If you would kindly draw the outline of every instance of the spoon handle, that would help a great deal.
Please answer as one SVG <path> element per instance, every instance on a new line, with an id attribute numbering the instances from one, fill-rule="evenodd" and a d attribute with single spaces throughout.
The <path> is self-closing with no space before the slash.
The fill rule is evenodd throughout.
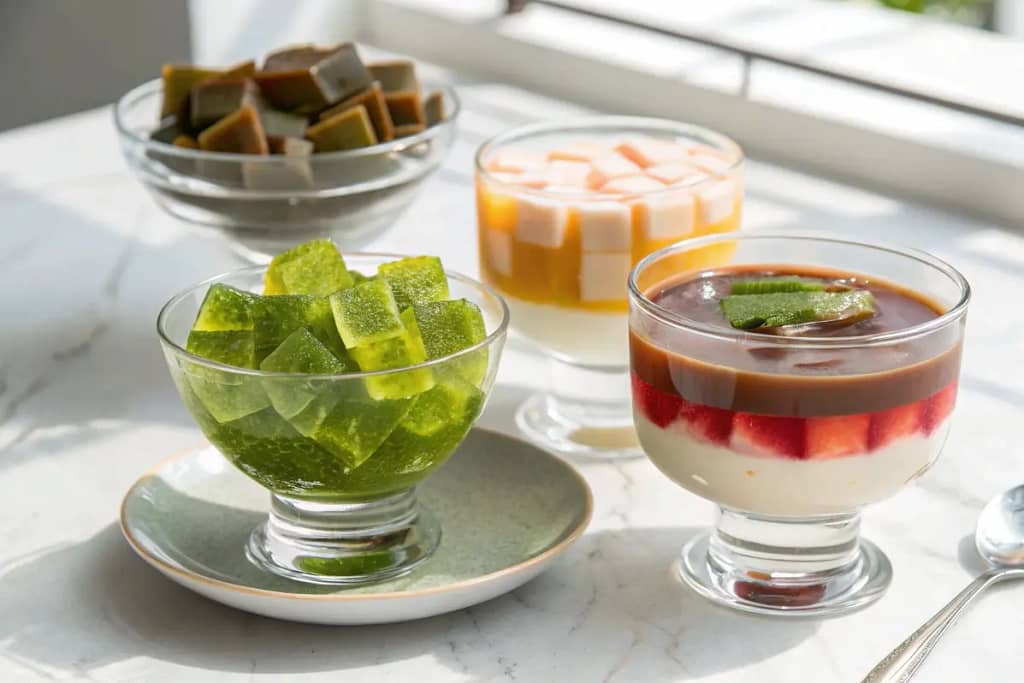
<path id="1" fill-rule="evenodd" d="M 982 574 L 965 588 L 929 620 L 887 655 L 868 673 L 861 683 L 905 683 L 910 680 L 942 636 L 977 595 L 990 585 L 1009 575 L 1009 571 L 993 569 Z"/>

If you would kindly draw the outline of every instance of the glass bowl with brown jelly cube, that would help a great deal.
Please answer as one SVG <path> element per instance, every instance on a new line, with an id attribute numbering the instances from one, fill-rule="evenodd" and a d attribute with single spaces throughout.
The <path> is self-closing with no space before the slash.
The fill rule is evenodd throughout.
<path id="1" fill-rule="evenodd" d="M 361 248 L 387 230 L 413 201 L 423 180 L 441 164 L 453 142 L 460 105 L 454 90 L 447 84 L 419 78 L 412 60 L 364 61 L 351 43 L 329 46 L 297 45 L 273 51 L 260 62 L 248 61 L 226 68 L 207 68 L 190 65 L 165 65 L 159 78 L 136 87 L 120 98 L 114 109 L 115 122 L 125 159 L 162 209 L 177 218 L 224 235 L 235 251 L 252 262 L 265 262 L 276 253 L 312 239 L 329 238 L 344 248 Z"/>

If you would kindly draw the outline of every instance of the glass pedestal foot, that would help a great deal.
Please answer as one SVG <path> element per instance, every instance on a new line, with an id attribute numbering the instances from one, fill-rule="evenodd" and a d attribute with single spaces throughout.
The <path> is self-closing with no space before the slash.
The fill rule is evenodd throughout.
<path id="1" fill-rule="evenodd" d="M 723 509 L 715 529 L 697 536 L 684 546 L 677 568 L 680 578 L 699 594 L 719 604 L 739 610 L 764 614 L 834 616 L 866 606 L 883 596 L 891 581 L 892 570 L 888 559 L 874 544 L 859 537 L 859 516 L 855 514 L 811 519 L 773 518 Z"/>
<path id="2" fill-rule="evenodd" d="M 643 455 L 634 427 L 628 371 L 625 367 L 599 367 L 579 365 L 552 358 L 549 360 L 548 391 L 532 395 L 517 409 L 516 422 L 520 430 L 535 443 L 555 453 L 604 459 L 611 458 L 631 458 Z"/>
<path id="3" fill-rule="evenodd" d="M 326 585 L 355 585 L 375 583 L 407 574 L 429 558 L 440 543 L 441 529 L 433 515 L 417 503 L 413 488 L 388 497 L 371 501 L 346 503 L 322 503 L 288 498 L 274 494 L 268 520 L 253 531 L 246 548 L 247 559 L 262 569 L 293 580 Z"/>

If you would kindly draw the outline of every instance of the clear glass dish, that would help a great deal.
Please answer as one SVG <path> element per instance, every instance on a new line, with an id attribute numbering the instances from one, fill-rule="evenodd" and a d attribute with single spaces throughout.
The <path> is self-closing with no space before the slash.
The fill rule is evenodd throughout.
<path id="1" fill-rule="evenodd" d="M 160 312 L 157 323 L 165 358 L 182 399 L 206 437 L 234 466 L 272 494 L 269 520 L 253 532 L 247 550 L 250 560 L 266 570 L 300 581 L 331 584 L 371 583 L 405 574 L 432 555 L 442 534 L 434 517 L 416 503 L 414 487 L 445 462 L 476 420 L 493 385 L 506 334 L 508 311 L 502 299 L 489 287 L 457 273 L 448 273 L 451 299 L 466 298 L 482 310 L 487 336 L 481 343 L 454 354 L 398 370 L 328 375 L 265 372 L 228 366 L 198 357 L 185 350 L 187 337 L 209 286 L 218 282 L 256 293 L 262 292 L 264 267 L 251 267 L 206 280 L 174 296 Z M 402 256 L 379 254 L 346 254 L 348 269 L 373 275 L 377 266 Z M 374 401 L 370 387 L 401 384 L 419 392 Z M 363 461 L 354 464 L 348 458 L 361 447 Z"/>
<path id="2" fill-rule="evenodd" d="M 715 601 L 751 612 L 836 614 L 879 599 L 891 581 L 891 566 L 882 551 L 859 535 L 861 508 L 892 496 L 931 467 L 945 443 L 955 400 L 970 287 L 961 273 L 927 253 L 822 237 L 738 235 L 695 238 L 654 253 L 639 263 L 630 277 L 630 348 L 635 422 L 642 447 L 653 463 L 676 484 L 720 506 L 717 526 L 684 546 L 678 570 L 686 584 Z M 842 272 L 902 289 L 941 315 L 897 329 L 876 328 L 849 336 L 773 336 L 703 322 L 659 305 L 654 299 L 671 283 L 701 277 L 702 293 L 715 298 L 714 270 L 705 267 L 709 252 L 728 255 L 721 265 L 801 272 L 811 268 Z"/>
<path id="3" fill-rule="evenodd" d="M 476 180 L 481 278 L 500 291 L 511 308 L 513 328 L 540 346 L 549 360 L 548 389 L 527 399 L 517 411 L 517 424 L 531 439 L 556 452 L 605 458 L 641 456 L 633 428 L 629 396 L 627 342 L 627 277 L 632 266 L 649 253 L 688 237 L 738 230 L 743 202 L 743 154 L 733 141 L 710 130 L 678 122 L 641 117 L 603 116 L 565 122 L 534 124 L 512 129 L 483 144 L 476 155 Z M 530 188 L 507 181 L 506 175 L 489 170 L 490 162 L 505 150 L 547 150 L 581 141 L 615 142 L 640 138 L 675 142 L 702 149 L 716 157 L 720 170 L 660 189 L 617 195 Z M 622 223 L 623 238 L 612 250 L 606 241 L 589 252 L 582 215 L 610 206 L 613 219 Z M 561 222 L 562 233 L 546 243 L 544 238 L 554 222 Z"/>
<path id="4" fill-rule="evenodd" d="M 365 148 L 300 157 L 250 155 L 218 153 L 183 148 L 150 139 L 150 134 L 158 125 L 162 94 L 160 79 L 142 84 L 121 97 L 113 111 L 122 151 L 129 166 L 165 211 L 180 219 L 223 235 L 240 255 L 250 261 L 264 263 L 275 254 L 312 239 L 331 238 L 343 249 L 361 248 L 388 229 L 414 199 L 422 181 L 441 164 L 454 139 L 460 105 L 455 91 L 447 85 L 424 82 L 425 91 L 441 91 L 447 118 L 420 133 Z"/>

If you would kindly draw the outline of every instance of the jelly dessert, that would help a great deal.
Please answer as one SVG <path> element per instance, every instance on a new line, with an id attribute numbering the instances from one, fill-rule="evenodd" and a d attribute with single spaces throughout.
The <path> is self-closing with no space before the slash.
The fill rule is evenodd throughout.
<path id="1" fill-rule="evenodd" d="M 742 345 L 695 339 L 684 349 L 668 349 L 635 329 L 630 338 L 635 420 L 644 449 L 655 464 L 680 485 L 730 507 L 773 515 L 817 515 L 848 511 L 888 497 L 908 481 L 922 474 L 936 458 L 945 438 L 955 397 L 960 355 L 959 344 L 936 355 L 929 344 L 908 344 L 899 349 L 825 347 L 822 351 L 758 345 L 755 338 Z M 680 317 L 714 327 L 748 330 L 754 335 L 788 335 L 787 327 L 803 330 L 791 337 L 823 335 L 832 341 L 895 331 L 932 321 L 945 311 L 940 305 L 921 294 L 867 276 L 819 269 L 722 268 L 687 279 L 656 284 L 645 294 L 653 303 Z"/>
<path id="2" fill-rule="evenodd" d="M 686 125 L 647 119 L 603 117 L 559 126 L 534 126 L 512 131 L 483 146 L 478 154 L 476 182 L 481 278 L 495 286 L 508 301 L 515 329 L 538 344 L 552 358 L 552 389 L 525 402 L 518 417 L 520 426 L 533 438 L 556 450 L 606 455 L 640 455 L 632 430 L 627 375 L 627 277 L 635 264 L 652 251 L 691 237 L 738 230 L 742 204 L 742 154 L 734 143 L 714 133 Z M 714 265 L 728 254 L 709 254 L 707 265 Z"/>
<path id="3" fill-rule="evenodd" d="M 970 286 L 954 268 L 927 253 L 833 238 L 738 233 L 685 241 L 647 256 L 630 275 L 630 361 L 635 425 L 642 447 L 653 463 L 676 484 L 719 505 L 715 528 L 686 542 L 677 567 L 682 580 L 712 601 L 747 611 L 837 614 L 866 605 L 885 593 L 893 570 L 883 551 L 859 535 L 861 508 L 891 496 L 934 464 L 947 438 L 956 397 Z M 705 250 L 729 254 L 727 264 L 704 267 Z"/>
<path id="4" fill-rule="evenodd" d="M 370 498 L 407 489 L 443 462 L 465 435 L 482 408 L 490 368 L 488 348 L 479 348 L 487 335 L 481 308 L 465 298 L 450 299 L 449 280 L 438 258 L 421 256 L 381 263 L 371 275 L 350 270 L 332 242 L 315 240 L 276 256 L 266 270 L 260 294 L 217 282 L 208 288 L 187 338 L 185 350 L 201 359 L 182 362 L 174 376 L 187 405 L 212 443 L 237 467 L 274 493 L 294 498 L 332 501 Z"/>
<path id="5" fill-rule="evenodd" d="M 446 119 L 440 92 L 422 96 L 413 61 L 404 60 L 364 63 L 353 43 L 328 46 L 298 45 L 278 49 L 267 55 L 259 69 L 252 60 L 222 70 L 188 65 L 165 65 L 162 70 L 163 97 L 160 124 L 150 137 L 169 144 L 218 152 L 259 155 L 295 153 L 296 147 L 287 145 L 286 140 L 307 140 L 313 144 L 306 154 L 349 150 L 411 135 Z M 255 181 L 257 187 L 273 186 L 273 178 L 258 176 Z M 283 179 L 294 185 L 294 176 Z"/>

